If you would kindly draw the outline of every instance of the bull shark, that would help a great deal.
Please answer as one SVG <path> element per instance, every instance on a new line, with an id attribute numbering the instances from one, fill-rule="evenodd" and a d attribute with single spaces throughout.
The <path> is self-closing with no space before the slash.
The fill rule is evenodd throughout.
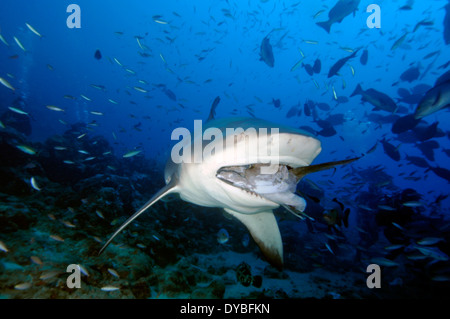
<path id="1" fill-rule="evenodd" d="M 162 188 L 146 203 L 117 229 L 99 252 L 100 255 L 111 242 L 124 228 L 158 201 L 169 194 L 178 194 L 182 200 L 202 206 L 222 208 L 228 213 L 244 224 L 270 264 L 281 270 L 283 265 L 283 248 L 281 235 L 273 211 L 281 205 L 298 217 L 306 218 L 305 210 L 306 204 L 305 200 L 295 194 L 296 186 L 304 175 L 340 165 L 350 163 L 358 158 L 314 165 L 310 165 L 321 151 L 321 142 L 305 132 L 256 118 L 234 118 L 214 119 L 215 109 L 220 99 L 216 98 L 203 132 L 210 128 L 218 128 L 227 137 L 232 136 L 233 143 L 222 143 L 223 147 L 209 153 L 205 152 L 200 163 L 186 161 L 178 163 L 171 157 L 167 162 L 164 175 L 166 185 Z M 263 148 L 265 147 L 278 150 L 274 152 L 260 152 L 254 156 L 248 156 L 237 149 L 243 150 L 250 145 L 256 145 Z M 262 134 L 246 134 L 250 128 L 271 130 L 270 136 Z M 185 146 L 192 147 L 201 138 L 202 149 L 209 147 L 202 137 L 195 137 Z M 276 163 L 271 174 L 263 173 L 262 167 L 268 167 L 268 163 Z M 225 128 L 241 128 L 241 132 L 234 130 L 234 136 Z M 275 133 L 271 129 L 276 129 Z"/>

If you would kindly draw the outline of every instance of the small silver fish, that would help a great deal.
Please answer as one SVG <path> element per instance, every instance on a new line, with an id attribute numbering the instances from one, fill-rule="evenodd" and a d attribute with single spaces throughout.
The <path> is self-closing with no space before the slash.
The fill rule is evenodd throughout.
<path id="1" fill-rule="evenodd" d="M 36 150 L 31 147 L 24 145 L 17 145 L 16 147 L 23 152 L 28 154 L 32 155 L 36 154 Z"/>
<path id="2" fill-rule="evenodd" d="M 53 277 L 57 276 L 63 272 L 56 270 L 50 270 L 52 271 L 47 271 L 41 274 L 40 279 L 45 280 L 53 278 Z"/>
<path id="3" fill-rule="evenodd" d="M 13 107 L 8 107 L 10 110 L 18 114 L 26 115 L 30 115 L 28 113 L 20 109 Z"/>
<path id="4" fill-rule="evenodd" d="M 403 203 L 403 206 L 410 207 L 420 207 L 424 205 L 420 202 L 416 201 L 411 201 Z"/>
<path id="5" fill-rule="evenodd" d="M 119 275 L 116 270 L 112 269 L 113 268 L 108 268 L 108 272 L 112 275 L 117 278 L 120 278 Z"/>
<path id="6" fill-rule="evenodd" d="M 31 283 L 29 282 L 25 282 L 27 283 L 21 283 L 14 286 L 15 289 L 18 290 L 25 290 L 30 288 L 31 287 Z"/>
<path id="7" fill-rule="evenodd" d="M 13 37 L 18 46 L 25 52 L 26 52 L 26 50 L 22 44 L 18 39 L 18 38 L 14 36 L 15 37 Z"/>
<path id="8" fill-rule="evenodd" d="M 65 110 L 53 105 L 47 105 L 46 107 L 50 110 L 58 112 L 65 112 Z"/>
<path id="9" fill-rule="evenodd" d="M 33 188 L 38 191 L 41 191 L 41 189 L 38 185 L 34 177 L 31 177 L 30 179 L 30 183 Z"/>
<path id="10" fill-rule="evenodd" d="M 87 276 L 88 278 L 89 274 L 85 267 L 80 264 L 77 266 L 79 266 L 81 273 L 82 273 L 86 276 Z"/>
<path id="11" fill-rule="evenodd" d="M 383 257 L 382 257 L 371 258 L 370 262 L 379 265 L 389 267 L 399 266 L 399 264 L 391 260 L 387 259 Z"/>
<path id="12" fill-rule="evenodd" d="M 119 287 L 111 286 L 105 286 L 101 288 L 102 291 L 111 292 L 111 291 L 115 291 L 120 289 Z"/>
<path id="13" fill-rule="evenodd" d="M 4 252 L 8 252 L 8 249 L 6 245 L 1 241 L 0 242 L 0 250 Z"/>
<path id="14" fill-rule="evenodd" d="M 14 91 L 15 91 L 15 88 L 5 79 L 1 77 L 0 78 L 0 83 L 6 87 Z"/>
<path id="15" fill-rule="evenodd" d="M 26 25 L 30 30 L 31 31 L 35 34 L 41 38 L 42 38 L 42 35 L 34 28 L 29 24 L 27 22 Z"/>
<path id="16" fill-rule="evenodd" d="M 335 255 L 335 254 L 331 248 L 328 244 L 329 243 L 325 243 L 326 248 L 334 255 Z"/>
<path id="17" fill-rule="evenodd" d="M 436 237 L 426 237 L 422 239 L 418 241 L 417 240 L 417 244 L 424 245 L 433 245 L 439 242 L 444 240 L 444 239 Z"/>
<path id="18" fill-rule="evenodd" d="M 123 158 L 129 158 L 137 155 L 143 151 L 140 150 L 132 150 L 134 151 L 130 151 L 123 155 Z"/>

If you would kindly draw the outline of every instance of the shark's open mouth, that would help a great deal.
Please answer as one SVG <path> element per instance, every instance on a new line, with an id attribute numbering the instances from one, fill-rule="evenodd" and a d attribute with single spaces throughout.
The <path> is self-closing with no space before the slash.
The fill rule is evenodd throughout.
<path id="1" fill-rule="evenodd" d="M 278 165 L 278 170 L 272 174 L 262 174 L 261 169 L 266 164 L 248 164 L 250 165 L 230 166 L 221 167 L 216 173 L 216 177 L 226 183 L 250 193 L 279 204 L 291 211 L 295 211 L 296 215 L 304 210 L 306 206 L 305 200 L 295 194 L 298 179 L 296 175 L 292 173 L 292 169 L 287 165 Z"/>
<path id="2" fill-rule="evenodd" d="M 262 164 L 248 164 L 250 165 L 230 166 L 221 167 L 217 172 L 216 177 L 225 182 L 231 185 L 260 194 L 275 193 L 289 191 L 294 192 L 297 184 L 297 179 L 295 175 L 290 172 L 290 168 L 286 165 L 278 165 L 278 170 L 273 174 L 262 174 L 260 169 L 268 165 Z"/>

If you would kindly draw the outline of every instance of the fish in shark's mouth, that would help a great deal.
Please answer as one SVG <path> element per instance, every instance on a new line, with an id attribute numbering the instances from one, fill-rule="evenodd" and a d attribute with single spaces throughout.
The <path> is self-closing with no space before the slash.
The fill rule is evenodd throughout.
<path id="1" fill-rule="evenodd" d="M 296 212 L 303 212 L 306 207 L 306 203 L 304 199 L 295 194 L 297 184 L 299 179 L 293 172 L 292 168 L 286 165 L 278 165 L 278 170 L 273 174 L 261 174 L 261 168 L 266 164 L 250 164 L 252 165 L 230 166 L 222 167 L 217 172 L 216 177 L 225 182 L 246 191 L 274 202 L 283 206 L 287 206 Z"/>

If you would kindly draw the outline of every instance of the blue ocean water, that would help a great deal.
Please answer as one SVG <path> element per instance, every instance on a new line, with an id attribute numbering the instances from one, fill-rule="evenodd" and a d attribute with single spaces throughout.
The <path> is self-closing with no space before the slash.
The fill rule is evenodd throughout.
<path id="1" fill-rule="evenodd" d="M 450 6 L 448 1 L 273 1 L 267 0 L 194 2 L 182 1 L 78 1 L 80 28 L 68 27 L 70 1 L 40 1 L 3 1 L 0 5 L 0 59 L 1 181 L 0 240 L 5 248 L 0 251 L 0 295 L 6 298 L 68 298 L 73 294 L 81 298 L 190 298 L 303 298 L 345 298 L 448 297 L 450 240 L 449 196 L 449 78 Z M 362 157 L 354 163 L 306 176 L 297 187 L 307 204 L 305 221 L 279 209 L 275 211 L 284 245 L 284 276 L 271 268 L 243 225 L 223 217 L 220 209 L 196 206 L 179 200 L 158 203 L 131 225 L 101 257 L 93 257 L 120 224 L 164 185 L 163 169 L 172 147 L 171 133 L 178 127 L 193 129 L 194 120 L 206 120 L 215 97 L 220 96 L 215 118 L 241 116 L 258 118 L 307 131 L 321 141 L 322 150 L 312 164 Z M 71 264 L 82 264 L 88 274 L 82 276 L 85 291 L 65 288 L 65 268 Z M 413 116 L 426 95 L 443 107 L 410 124 L 402 124 L 405 117 Z M 235 273 L 243 260 L 252 268 L 253 277 L 262 276 L 262 286 L 244 286 Z M 366 266 L 378 263 L 382 268 L 382 289 L 368 289 Z M 380 28 L 369 28 L 367 7 L 374 2 L 380 9 Z M 327 75 L 340 59 L 349 58 L 332 77 Z M 273 53 L 273 66 L 260 58 L 267 49 Z M 316 23 L 335 19 L 328 32 Z M 308 292 L 299 288 L 306 282 L 317 287 Z M 215 238 L 223 227 L 230 240 Z M 269 286 L 267 279 L 278 279 L 279 289 Z M 102 286 L 121 288 L 106 294 Z M 362 95 L 354 94 L 358 85 L 366 92 Z M 321 65 L 314 71 L 308 70 L 319 60 Z M 214 264 L 222 253 L 226 261 Z M 386 110 L 391 100 L 396 109 Z M 264 48 L 263 39 L 269 39 L 269 47 Z M 367 51 L 367 63 L 361 58 Z"/>

